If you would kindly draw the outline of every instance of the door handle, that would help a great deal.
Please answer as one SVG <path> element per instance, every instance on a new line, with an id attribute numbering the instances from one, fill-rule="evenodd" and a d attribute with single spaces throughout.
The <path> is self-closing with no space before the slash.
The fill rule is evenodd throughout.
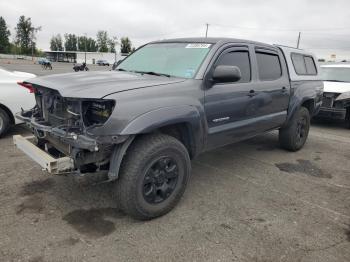
<path id="1" fill-rule="evenodd" d="M 249 97 L 252 97 L 256 95 L 257 93 L 256 94 L 255 90 L 250 90 L 248 94 Z"/>
<path id="2" fill-rule="evenodd" d="M 282 87 L 282 93 L 283 93 L 287 92 L 287 88 L 286 87 Z"/>

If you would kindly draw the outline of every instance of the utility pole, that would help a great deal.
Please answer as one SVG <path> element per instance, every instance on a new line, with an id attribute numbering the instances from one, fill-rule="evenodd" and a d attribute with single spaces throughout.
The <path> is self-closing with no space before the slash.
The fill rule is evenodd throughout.
<path id="1" fill-rule="evenodd" d="M 209 25 L 210 24 L 206 23 L 206 31 L 205 36 L 207 39 Z"/>
<path id="2" fill-rule="evenodd" d="M 297 48 L 299 48 L 300 42 L 301 32 L 299 32 L 297 43 Z"/>
<path id="3" fill-rule="evenodd" d="M 86 59 L 87 45 L 87 35 L 85 32 L 84 36 L 85 34 L 85 40 L 84 38 L 85 46 L 85 65 L 86 63 Z"/>

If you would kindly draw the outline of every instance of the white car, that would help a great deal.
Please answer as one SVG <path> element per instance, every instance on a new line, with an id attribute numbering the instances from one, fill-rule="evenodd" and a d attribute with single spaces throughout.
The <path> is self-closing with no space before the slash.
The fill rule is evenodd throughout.
<path id="1" fill-rule="evenodd" d="M 35 99 L 33 93 L 32 95 L 33 90 L 31 86 L 23 84 L 24 80 L 35 77 L 35 75 L 29 73 L 13 71 L 13 72 L 0 68 L 0 137 L 3 136 L 10 126 L 12 125 L 21 123 L 22 122 L 15 118 L 15 113 L 20 112 L 22 108 L 30 108 L 34 107 L 35 103 Z M 21 85 L 17 83 L 22 83 Z"/>
<path id="2" fill-rule="evenodd" d="M 316 116 L 318 117 L 340 119 L 347 121 L 347 125 L 350 129 L 350 64 L 332 64 L 330 65 L 321 65 L 321 77 L 324 82 L 324 91 L 322 105 L 319 114 Z"/>

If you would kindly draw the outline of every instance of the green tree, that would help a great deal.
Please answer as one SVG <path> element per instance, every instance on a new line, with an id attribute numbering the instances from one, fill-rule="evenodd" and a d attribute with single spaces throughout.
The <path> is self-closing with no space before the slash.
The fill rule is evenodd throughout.
<path id="1" fill-rule="evenodd" d="M 121 40 L 121 50 L 120 48 L 121 53 L 125 54 L 129 54 L 132 50 L 132 45 L 130 39 L 127 37 L 122 37 Z"/>
<path id="2" fill-rule="evenodd" d="M 30 54 L 32 50 L 35 50 L 35 36 L 36 32 L 41 30 L 41 27 L 35 27 L 32 25 L 31 18 L 26 18 L 24 15 L 20 16 L 19 20 L 15 29 L 16 31 L 16 44 L 20 46 L 21 52 L 23 54 Z"/>
<path id="3" fill-rule="evenodd" d="M 58 35 L 53 36 L 50 41 L 50 50 L 53 51 L 63 51 L 63 43 L 62 38 L 60 34 L 56 34 Z"/>
<path id="4" fill-rule="evenodd" d="M 78 38 L 78 50 L 81 51 L 85 51 L 85 48 L 87 52 L 96 52 L 98 49 L 98 47 L 95 40 L 94 39 L 89 37 L 89 38 L 85 36 L 82 36 Z"/>
<path id="5" fill-rule="evenodd" d="M 101 52 L 108 52 L 108 36 L 107 31 L 103 31 L 101 30 L 97 32 L 97 39 L 98 51 Z"/>
<path id="6" fill-rule="evenodd" d="M 67 51 L 77 51 L 77 38 L 75 34 L 66 34 L 64 35 L 65 39 L 65 44 L 64 44 L 66 52 Z"/>
<path id="7" fill-rule="evenodd" d="M 10 51 L 10 44 L 9 40 L 10 32 L 7 27 L 6 23 L 3 17 L 0 16 L 0 53 L 6 53 Z"/>

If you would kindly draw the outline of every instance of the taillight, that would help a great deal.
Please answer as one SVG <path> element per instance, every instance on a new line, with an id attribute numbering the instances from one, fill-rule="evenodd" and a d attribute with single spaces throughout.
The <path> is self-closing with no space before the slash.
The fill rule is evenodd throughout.
<path id="1" fill-rule="evenodd" d="M 17 82 L 18 84 L 28 89 L 30 93 L 34 93 L 35 89 L 32 85 L 33 84 L 21 82 Z"/>

